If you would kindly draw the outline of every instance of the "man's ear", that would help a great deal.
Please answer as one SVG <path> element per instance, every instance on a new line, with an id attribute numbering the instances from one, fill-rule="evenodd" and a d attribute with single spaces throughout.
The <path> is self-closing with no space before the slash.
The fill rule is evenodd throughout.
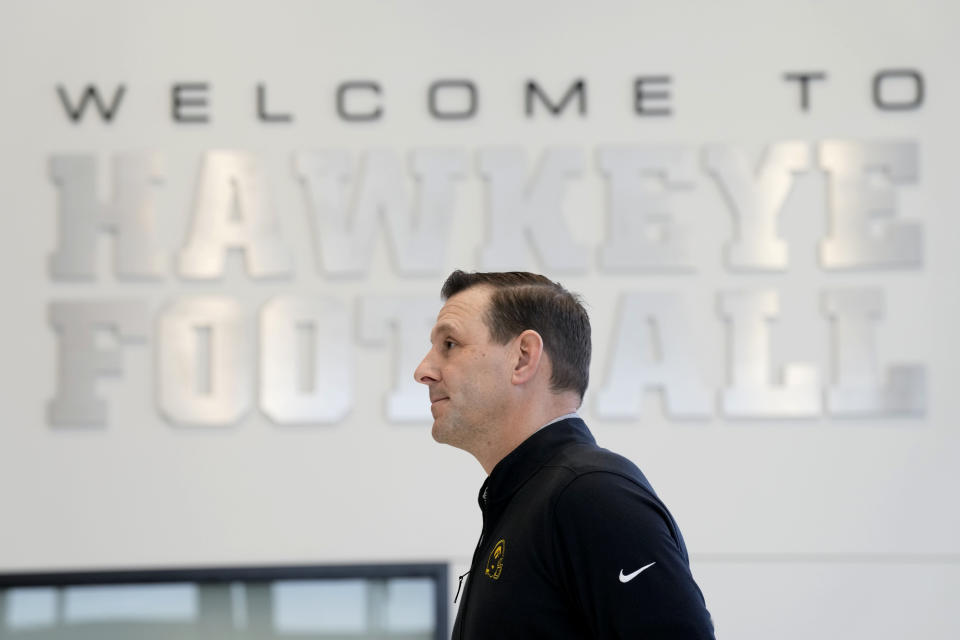
<path id="1" fill-rule="evenodd" d="M 516 339 L 518 352 L 517 359 L 511 380 L 515 384 L 524 384 L 533 379 L 544 362 L 543 341 L 539 333 L 532 330 L 524 330 Z"/>

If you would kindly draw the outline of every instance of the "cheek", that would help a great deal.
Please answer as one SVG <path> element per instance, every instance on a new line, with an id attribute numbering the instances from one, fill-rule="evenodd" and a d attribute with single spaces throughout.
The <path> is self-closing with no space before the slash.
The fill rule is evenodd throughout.
<path id="1" fill-rule="evenodd" d="M 485 360 L 481 362 L 482 370 L 482 377 L 484 381 L 484 385 L 488 390 L 500 393 L 509 388 L 512 373 L 512 369 L 507 361 L 498 354 L 488 354 Z"/>

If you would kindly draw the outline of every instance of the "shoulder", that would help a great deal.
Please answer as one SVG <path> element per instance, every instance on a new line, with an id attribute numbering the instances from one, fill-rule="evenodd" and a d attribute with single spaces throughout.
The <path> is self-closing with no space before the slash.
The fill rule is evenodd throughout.
<path id="1" fill-rule="evenodd" d="M 558 531 L 595 539 L 632 538 L 639 536 L 673 548 L 685 556 L 686 552 L 682 536 L 672 516 L 638 467 L 627 458 L 598 447 L 577 445 L 566 450 L 550 464 L 566 469 L 563 485 L 558 488 L 553 505 L 553 515 Z"/>
<path id="2" fill-rule="evenodd" d="M 656 498 L 655 492 L 647 479 L 638 467 L 630 460 L 620 455 L 592 444 L 577 444 L 564 448 L 547 466 L 566 469 L 567 489 L 574 485 L 578 489 L 608 485 L 612 487 L 636 487 Z"/>

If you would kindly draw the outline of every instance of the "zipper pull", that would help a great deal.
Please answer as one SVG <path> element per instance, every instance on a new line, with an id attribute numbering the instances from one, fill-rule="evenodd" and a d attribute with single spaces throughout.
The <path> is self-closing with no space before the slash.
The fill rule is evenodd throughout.
<path id="1" fill-rule="evenodd" d="M 456 603 L 460 593 L 463 583 L 464 578 L 471 572 L 469 570 L 463 574 L 459 576 L 458 590 L 452 603 Z"/>

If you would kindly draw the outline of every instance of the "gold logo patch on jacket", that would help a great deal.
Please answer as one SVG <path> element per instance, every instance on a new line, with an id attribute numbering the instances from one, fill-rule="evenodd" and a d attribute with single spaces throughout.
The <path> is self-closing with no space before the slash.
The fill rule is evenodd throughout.
<path id="1" fill-rule="evenodd" d="M 486 564 L 485 575 L 494 580 L 498 580 L 502 573 L 505 550 L 505 540 L 501 539 L 496 544 L 490 553 Z"/>

